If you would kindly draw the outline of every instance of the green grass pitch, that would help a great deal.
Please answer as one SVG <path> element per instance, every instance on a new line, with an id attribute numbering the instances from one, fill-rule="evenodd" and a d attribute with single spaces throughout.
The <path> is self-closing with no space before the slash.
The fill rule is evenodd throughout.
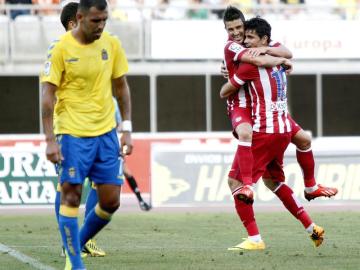
<path id="1" fill-rule="evenodd" d="M 120 209 L 109 226 L 97 236 L 97 243 L 106 250 L 107 256 L 103 258 L 84 258 L 88 270 L 140 269 L 151 270 L 221 269 L 268 270 L 333 270 L 360 269 L 360 212 L 311 212 L 311 216 L 317 223 L 325 228 L 326 234 L 326 240 L 320 248 L 314 248 L 309 238 L 298 221 L 291 216 L 287 212 L 257 213 L 257 219 L 262 236 L 267 246 L 264 251 L 240 252 L 228 252 L 227 247 L 240 243 L 246 234 L 238 218 L 233 213 L 166 213 L 152 212 L 122 213 Z M 64 269 L 64 259 L 60 257 L 60 240 L 54 216 L 49 214 L 38 214 L 34 216 L 26 216 L 2 215 L 0 225 L 0 243 L 18 251 L 48 266 L 58 269 Z M 12 270 L 35 269 L 30 266 L 15 259 L 5 252 L 0 254 L 0 269 Z"/>

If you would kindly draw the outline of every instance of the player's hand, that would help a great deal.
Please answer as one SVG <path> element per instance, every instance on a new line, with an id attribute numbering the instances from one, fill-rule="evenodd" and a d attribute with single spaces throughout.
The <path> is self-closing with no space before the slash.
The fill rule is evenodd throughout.
<path id="1" fill-rule="evenodd" d="M 266 54 L 267 50 L 267 48 L 265 47 L 260 47 L 256 48 L 249 48 L 246 53 L 252 57 L 256 57 L 260 55 Z"/>
<path id="2" fill-rule="evenodd" d="M 46 148 L 46 155 L 48 160 L 55 164 L 60 162 L 63 158 L 61 154 L 59 146 L 55 141 L 50 141 L 52 142 L 48 142 Z"/>
<path id="3" fill-rule="evenodd" d="M 224 78 L 227 79 L 228 79 L 229 75 L 229 73 L 224 62 L 222 62 L 221 65 L 220 71 Z"/>
<path id="4" fill-rule="evenodd" d="M 130 155 L 132 153 L 133 147 L 132 141 L 131 134 L 130 132 L 123 132 L 121 138 L 121 143 L 122 155 Z"/>
<path id="5" fill-rule="evenodd" d="M 292 62 L 288 59 L 285 58 L 282 64 L 281 65 L 285 70 L 286 74 L 289 75 L 293 70 L 293 66 Z"/>

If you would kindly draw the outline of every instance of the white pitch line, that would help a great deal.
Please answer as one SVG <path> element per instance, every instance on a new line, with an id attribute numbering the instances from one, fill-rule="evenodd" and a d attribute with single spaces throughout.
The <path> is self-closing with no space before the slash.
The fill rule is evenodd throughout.
<path id="1" fill-rule="evenodd" d="M 30 257 L 22 253 L 7 246 L 0 243 L 0 252 L 1 252 L 5 253 L 24 263 L 28 264 L 36 269 L 41 270 L 55 270 L 55 268 L 43 264 L 33 258 Z"/>

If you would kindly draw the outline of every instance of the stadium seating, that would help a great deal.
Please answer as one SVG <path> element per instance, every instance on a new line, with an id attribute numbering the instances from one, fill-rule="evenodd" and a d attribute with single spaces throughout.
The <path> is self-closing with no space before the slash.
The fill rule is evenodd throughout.
<path id="1" fill-rule="evenodd" d="M 0 59 L 0 63 L 5 63 L 8 61 L 9 51 L 9 19 L 8 17 L 4 15 L 0 15 Z"/>
<path id="2" fill-rule="evenodd" d="M 37 60 L 45 59 L 46 50 L 47 46 L 44 41 L 43 36 L 43 28 L 39 17 L 32 15 L 21 15 L 16 17 L 14 21 L 11 22 L 11 52 L 13 61 L 18 62 L 39 61 Z"/>
<path id="3" fill-rule="evenodd" d="M 126 52 L 128 59 L 139 59 L 143 58 L 143 50 L 144 52 L 143 45 L 144 44 L 143 37 L 143 26 L 142 22 L 132 21 L 124 22 L 122 21 L 112 20 L 107 22 L 107 30 L 115 35 L 119 37 Z"/>
<path id="4" fill-rule="evenodd" d="M 48 16 L 43 16 L 42 19 L 41 23 L 44 36 L 44 37 L 43 41 L 48 45 L 55 39 L 62 34 L 65 33 L 65 30 L 60 22 L 60 17 L 57 15 L 50 15 Z"/>

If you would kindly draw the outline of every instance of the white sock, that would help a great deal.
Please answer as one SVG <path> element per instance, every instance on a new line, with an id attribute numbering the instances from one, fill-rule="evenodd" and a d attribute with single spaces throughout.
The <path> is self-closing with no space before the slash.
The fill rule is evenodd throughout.
<path id="1" fill-rule="evenodd" d="M 308 227 L 307 226 L 306 231 L 310 234 L 314 233 L 313 232 L 313 229 L 315 224 L 313 223 Z"/>
<path id="2" fill-rule="evenodd" d="M 257 242 L 258 243 L 262 241 L 261 235 L 259 233 L 258 235 L 250 236 L 248 236 L 248 240 L 249 239 L 254 242 Z"/>
<path id="3" fill-rule="evenodd" d="M 318 188 L 318 186 L 316 185 L 312 187 L 305 187 L 305 191 L 306 193 L 310 193 L 316 191 Z"/>

